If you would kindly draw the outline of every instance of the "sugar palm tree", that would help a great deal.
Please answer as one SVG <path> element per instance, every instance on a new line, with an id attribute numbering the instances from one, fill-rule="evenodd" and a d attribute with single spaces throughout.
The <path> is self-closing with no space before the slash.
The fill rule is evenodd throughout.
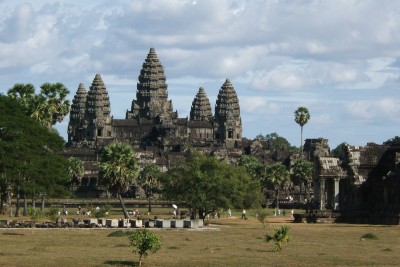
<path id="1" fill-rule="evenodd" d="M 34 86 L 31 84 L 16 84 L 7 91 L 8 96 L 17 100 L 25 109 L 26 113 L 51 131 L 52 126 L 58 122 L 60 122 L 69 114 L 70 106 L 70 102 L 67 98 L 69 91 L 62 83 L 43 83 L 40 88 L 40 93 L 36 95 Z"/>
<path id="2" fill-rule="evenodd" d="M 122 207 L 125 219 L 129 219 L 129 215 L 124 204 L 121 194 L 127 191 L 131 185 L 135 184 L 138 173 L 138 162 L 134 151 L 129 144 L 115 143 L 111 143 L 103 148 L 100 153 L 99 164 L 99 174 L 100 182 L 106 186 L 112 193 L 116 194 Z"/>
<path id="3" fill-rule="evenodd" d="M 70 157 L 69 159 L 68 157 L 68 173 L 71 178 L 71 192 L 73 195 L 73 186 L 75 182 L 80 182 L 84 174 L 84 167 L 83 162 L 79 159 L 74 157 Z"/>
<path id="4" fill-rule="evenodd" d="M 299 107 L 295 112 L 295 122 L 301 126 L 301 137 L 300 154 L 302 158 L 303 150 L 303 127 L 310 119 L 310 114 L 307 108 L 305 107 Z"/>
<path id="5" fill-rule="evenodd" d="M 305 192 L 304 197 L 308 198 L 309 189 L 311 184 L 313 171 L 313 163 L 309 161 L 300 159 L 301 160 L 298 160 L 294 163 L 293 168 L 294 176 L 298 178 L 300 183 L 300 192 L 301 190 L 301 186 L 304 182 L 305 188 Z"/>
<path id="6" fill-rule="evenodd" d="M 284 165 L 280 163 L 275 163 L 277 164 L 267 165 L 265 166 L 264 175 L 264 183 L 265 185 L 270 184 L 274 187 L 276 198 L 276 208 L 279 209 L 279 190 L 286 188 L 289 184 L 290 180 L 290 174 L 288 170 Z"/>
<path id="7" fill-rule="evenodd" d="M 148 199 L 148 212 L 151 212 L 151 197 L 153 196 L 154 190 L 156 190 L 159 186 L 159 179 L 160 171 L 157 165 L 153 164 L 148 164 L 144 166 L 144 168 L 140 171 L 139 175 L 138 180 L 139 185 L 144 189 L 146 196 Z"/>

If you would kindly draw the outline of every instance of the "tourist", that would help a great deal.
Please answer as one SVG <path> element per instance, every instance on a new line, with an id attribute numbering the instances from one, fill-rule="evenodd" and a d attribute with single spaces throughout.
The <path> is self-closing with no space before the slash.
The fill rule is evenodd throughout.
<path id="1" fill-rule="evenodd" d="M 77 215 L 80 215 L 81 213 L 81 206 L 79 204 L 78 209 Z"/>
<path id="2" fill-rule="evenodd" d="M 294 218 L 294 210 L 292 208 L 291 213 L 292 218 Z"/>
<path id="3" fill-rule="evenodd" d="M 246 214 L 246 210 L 244 209 L 243 208 L 241 219 L 243 219 L 247 220 Z"/>
<path id="4" fill-rule="evenodd" d="M 231 218 L 232 214 L 232 212 L 230 208 L 229 208 L 227 212 L 228 214 L 228 218 Z"/>

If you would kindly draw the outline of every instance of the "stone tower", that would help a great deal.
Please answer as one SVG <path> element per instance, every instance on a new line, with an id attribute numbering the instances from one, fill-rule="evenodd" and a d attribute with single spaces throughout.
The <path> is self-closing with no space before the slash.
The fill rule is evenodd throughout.
<path id="1" fill-rule="evenodd" d="M 72 102 L 70 113 L 70 119 L 68 127 L 68 142 L 79 141 L 83 140 L 84 134 L 83 126 L 84 122 L 85 112 L 86 108 L 86 104 L 87 92 L 83 83 L 80 83 L 77 91 Z"/>
<path id="2" fill-rule="evenodd" d="M 242 124 L 240 114 L 240 108 L 238 98 L 234 88 L 232 84 L 228 78 L 225 82 L 219 91 L 216 103 L 215 110 L 215 138 L 216 140 L 225 142 L 227 147 L 233 147 L 236 141 L 242 141 Z"/>
<path id="3" fill-rule="evenodd" d="M 205 92 L 203 87 L 200 87 L 198 92 L 192 103 L 190 114 L 190 120 L 193 121 L 212 121 L 212 113 L 210 103 L 208 98 Z"/>
<path id="4" fill-rule="evenodd" d="M 200 87 L 198 92 L 192 103 L 190 114 L 190 120 L 188 123 L 188 136 L 192 139 L 207 141 L 212 141 L 214 137 L 213 120 L 211 108 L 209 100 L 204 90 L 204 88 Z"/>
<path id="5" fill-rule="evenodd" d="M 87 95 L 86 108 L 85 116 L 86 136 L 86 140 L 93 141 L 100 138 L 108 137 L 112 137 L 112 129 L 110 111 L 110 103 L 108 93 L 100 74 L 96 74 L 89 91 Z"/>
<path id="6" fill-rule="evenodd" d="M 138 99 L 132 101 L 131 110 L 126 116 L 127 119 L 138 118 L 144 118 L 155 121 L 157 123 L 164 121 L 169 121 L 176 119 L 177 115 L 173 111 L 172 102 L 168 100 L 168 94 L 166 81 L 166 77 L 164 73 L 164 69 L 158 58 L 154 48 L 151 48 L 143 64 L 138 78 L 136 98 Z"/>

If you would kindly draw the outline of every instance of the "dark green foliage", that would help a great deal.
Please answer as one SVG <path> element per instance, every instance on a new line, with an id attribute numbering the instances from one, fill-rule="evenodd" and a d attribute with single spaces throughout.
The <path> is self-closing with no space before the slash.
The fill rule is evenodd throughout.
<path id="1" fill-rule="evenodd" d="M 35 197 L 37 194 L 42 193 L 49 197 L 66 195 L 65 185 L 68 180 L 66 169 L 66 162 L 65 158 L 57 154 L 64 148 L 64 141 L 58 134 L 51 132 L 33 119 L 26 115 L 24 108 L 15 100 L 5 96 L 0 96 L 0 175 L 1 187 L 10 186 L 14 191 L 15 195 L 25 195 L 28 197 Z M 5 188 L 1 190 L 4 192 Z"/>
<path id="2" fill-rule="evenodd" d="M 363 239 L 378 240 L 379 238 L 373 233 L 368 233 L 364 234 L 361 238 Z"/>
<path id="3" fill-rule="evenodd" d="M 238 208 L 237 209 L 257 207 L 262 199 L 260 186 L 260 182 L 251 178 L 245 169 L 239 166 L 230 165 L 213 157 L 209 157 L 195 153 L 191 153 L 193 154 L 183 161 L 177 166 L 162 175 L 163 195 L 168 199 L 180 202 L 184 202 L 189 208 L 198 212 L 202 219 L 204 214 L 208 214 L 218 209 Z"/>
<path id="4" fill-rule="evenodd" d="M 344 160 L 346 157 L 346 152 L 345 148 L 347 144 L 344 142 L 340 144 L 336 147 L 336 148 L 331 151 L 333 152 L 331 152 L 333 156 L 339 158 L 340 160 Z"/>
<path id="5" fill-rule="evenodd" d="M 112 207 L 109 205 L 105 205 L 107 206 L 102 206 L 99 211 L 95 213 L 95 217 L 98 218 L 102 218 L 107 217 L 108 213 L 111 209 Z"/>
<path id="6" fill-rule="evenodd" d="M 264 168 L 263 175 L 264 175 L 263 179 L 263 183 L 265 187 L 272 186 L 275 190 L 277 209 L 279 208 L 279 191 L 282 190 L 286 190 L 288 187 L 290 183 L 290 175 L 289 171 L 286 167 L 286 166 L 280 163 L 275 163 L 277 164 L 267 165 Z"/>
<path id="7" fill-rule="evenodd" d="M 9 97 L 18 101 L 24 110 L 25 114 L 33 118 L 48 129 L 51 129 L 52 125 L 63 120 L 65 116 L 69 113 L 70 107 L 70 102 L 66 99 L 70 91 L 61 83 L 45 83 L 41 85 L 39 94 L 35 94 L 35 87 L 31 84 L 16 84 L 11 88 L 9 89 L 7 93 Z"/>
<path id="8" fill-rule="evenodd" d="M 59 214 L 58 216 L 59 210 L 56 208 L 51 208 L 46 212 L 46 216 L 52 220 L 54 222 L 58 222 L 59 218 Z"/>
<path id="9" fill-rule="evenodd" d="M 112 193 L 116 194 L 120 202 L 125 218 L 129 220 L 129 215 L 123 201 L 121 194 L 127 191 L 136 181 L 139 167 L 134 150 L 129 144 L 115 143 L 111 143 L 104 147 L 100 153 L 99 166 L 99 179 L 101 183 L 107 187 Z"/>
<path id="10" fill-rule="evenodd" d="M 400 145 L 400 136 L 396 136 L 393 138 L 389 139 L 382 144 L 386 145 L 390 145 L 392 146 L 396 145 Z"/>
<path id="11" fill-rule="evenodd" d="M 255 137 L 260 140 L 267 141 L 269 144 L 271 149 L 280 150 L 286 150 L 293 151 L 299 149 L 294 146 L 291 145 L 289 141 L 285 138 L 279 135 L 275 132 L 271 133 L 264 136 L 261 134 L 260 134 Z"/>
<path id="12" fill-rule="evenodd" d="M 129 235 L 130 246 L 133 247 L 133 252 L 139 254 L 139 266 L 141 266 L 142 261 L 142 257 L 147 257 L 149 252 L 154 253 L 158 251 L 161 247 L 162 238 L 146 229 L 142 229 L 135 231 Z"/>
<path id="13" fill-rule="evenodd" d="M 274 251 L 281 251 L 283 248 L 283 244 L 286 243 L 290 242 L 291 238 L 289 235 L 289 231 L 290 227 L 286 225 L 283 225 L 279 228 L 274 229 L 274 235 L 270 236 L 271 235 L 267 235 L 265 236 L 265 240 L 266 242 L 273 241 L 275 244 Z"/>

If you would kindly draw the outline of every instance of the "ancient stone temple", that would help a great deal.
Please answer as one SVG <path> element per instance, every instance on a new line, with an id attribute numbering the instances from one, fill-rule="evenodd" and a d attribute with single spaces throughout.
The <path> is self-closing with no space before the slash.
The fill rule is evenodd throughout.
<path id="1" fill-rule="evenodd" d="M 138 79 L 136 97 L 132 102 L 131 109 L 127 111 L 125 119 L 115 119 L 111 117 L 110 104 L 108 93 L 100 74 L 96 74 L 90 89 L 86 92 L 84 85 L 80 83 L 71 108 L 71 117 L 68 129 L 68 144 L 72 147 L 87 147 L 94 148 L 115 140 L 127 141 L 137 148 L 151 146 L 163 147 L 167 150 L 180 150 L 182 145 L 196 141 L 206 145 L 218 144 L 222 147 L 233 148 L 242 140 L 242 126 L 239 102 L 236 92 L 231 82 L 227 79 L 220 89 L 215 107 L 215 116 L 213 116 L 210 104 L 204 88 L 201 87 L 193 100 L 189 118 L 179 118 L 177 112 L 173 110 L 172 101 L 168 99 L 168 88 L 163 68 L 154 49 L 151 48 L 143 64 Z"/>
<path id="2" fill-rule="evenodd" d="M 136 99 L 132 99 L 131 109 L 126 111 L 126 117 L 122 119 L 112 117 L 108 92 L 100 74 L 96 74 L 87 92 L 84 84 L 80 84 L 72 102 L 68 132 L 68 143 L 65 152 L 66 156 L 74 156 L 85 160 L 85 176 L 83 180 L 83 185 L 97 187 L 97 181 L 96 160 L 99 149 L 108 143 L 115 141 L 125 142 L 131 144 L 137 153 L 142 164 L 149 162 L 157 164 L 164 171 L 184 158 L 184 150 L 190 147 L 208 155 L 213 155 L 230 160 L 234 160 L 245 154 L 256 154 L 263 157 L 263 162 L 269 161 L 270 154 L 267 145 L 247 140 L 242 137 L 242 125 L 239 101 L 237 94 L 231 81 L 226 79 L 219 91 L 215 105 L 214 116 L 208 97 L 204 88 L 200 87 L 191 104 L 190 115 L 184 118 L 179 118 L 177 111 L 173 110 L 172 100 L 168 100 L 168 86 L 164 69 L 156 53 L 155 49 L 151 48 L 144 61 L 138 77 L 136 92 Z"/>
<path id="3" fill-rule="evenodd" d="M 337 213 L 338 221 L 362 223 L 400 224 L 400 146 L 379 145 L 370 143 L 365 146 L 357 146 L 345 145 L 344 154 L 342 158 L 335 157 L 330 154 L 326 139 L 319 139 L 314 139 L 306 140 L 305 150 L 309 153 L 309 157 L 314 163 L 314 206 L 317 210 L 322 211 L 329 210 Z"/>

